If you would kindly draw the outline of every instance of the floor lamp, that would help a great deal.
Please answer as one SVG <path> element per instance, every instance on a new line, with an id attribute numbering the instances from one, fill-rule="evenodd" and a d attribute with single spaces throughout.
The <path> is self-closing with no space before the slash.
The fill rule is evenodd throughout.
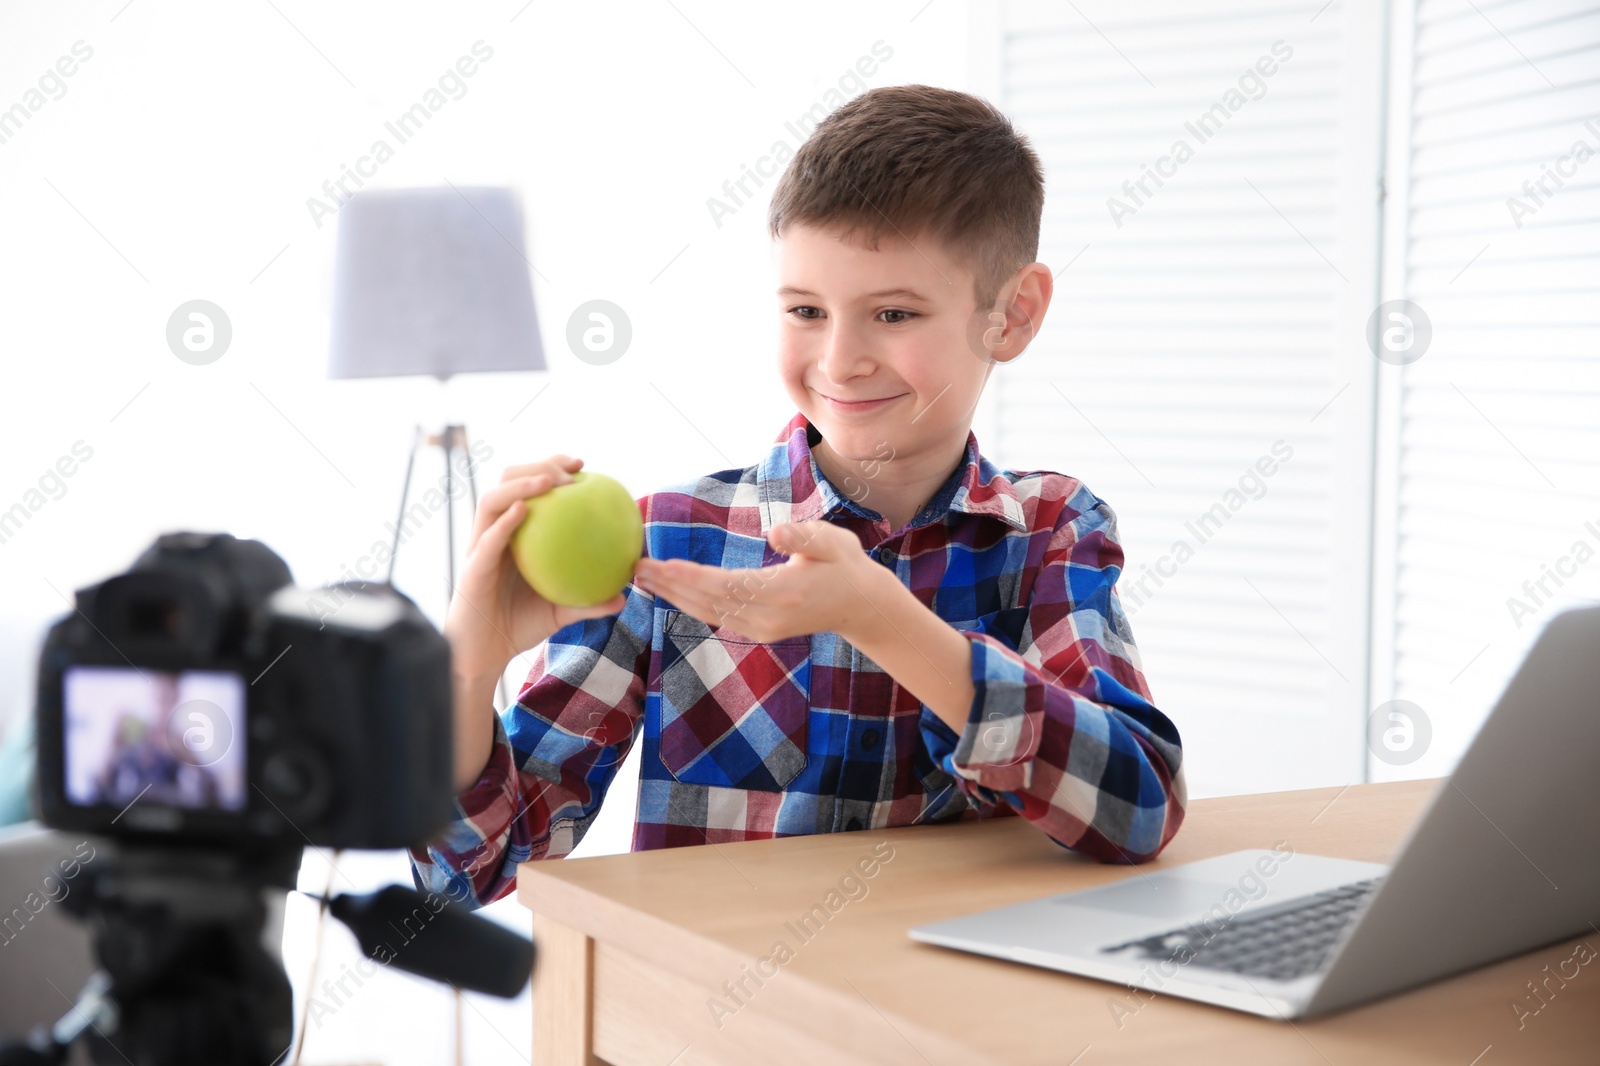
<path id="1" fill-rule="evenodd" d="M 523 220 L 515 193 L 507 188 L 450 187 L 361 192 L 344 205 L 339 213 L 329 374 L 333 379 L 433 376 L 442 382 L 459 373 L 545 370 L 524 244 Z M 407 464 L 387 576 L 392 583 L 418 450 L 440 448 L 445 462 L 448 591 L 454 596 L 454 501 L 458 492 L 456 458 L 464 456 L 472 513 L 476 511 L 477 489 L 465 425 L 451 424 L 436 432 L 416 427 Z"/>
<path id="2" fill-rule="evenodd" d="M 459 373 L 544 370 L 545 365 L 533 300 L 521 211 L 515 193 L 507 188 L 450 187 L 360 192 L 339 211 L 329 369 L 331 379 L 378 378 L 425 375 L 444 381 Z M 449 597 L 455 594 L 454 518 L 458 453 L 466 459 L 465 472 L 471 500 L 468 529 L 477 505 L 477 487 L 465 425 L 449 424 L 436 433 L 416 426 L 408 458 L 386 581 L 391 585 L 418 451 L 439 447 L 445 463 L 446 576 Z M 463 1022 L 461 993 L 455 995 L 456 1062 L 462 1061 Z M 497 680 L 497 693 L 504 704 L 503 678 Z"/>

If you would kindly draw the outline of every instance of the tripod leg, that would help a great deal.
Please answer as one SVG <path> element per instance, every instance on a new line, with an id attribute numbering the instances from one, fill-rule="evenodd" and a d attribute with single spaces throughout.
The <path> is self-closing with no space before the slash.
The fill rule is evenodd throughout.
<path id="1" fill-rule="evenodd" d="M 454 507 L 455 492 L 454 481 L 455 474 L 453 460 L 455 439 L 453 426 L 447 426 L 442 437 L 445 460 L 445 510 L 447 541 L 447 604 L 453 599 L 455 590 Z"/>
<path id="2" fill-rule="evenodd" d="M 466 459 L 464 466 L 469 487 L 472 506 L 471 512 L 475 517 L 478 501 L 478 494 L 475 475 L 475 465 L 468 447 L 465 425 L 456 427 L 460 435 L 460 444 Z"/>
<path id="3" fill-rule="evenodd" d="M 475 471 L 476 467 L 468 446 L 466 429 L 464 425 L 453 427 L 460 435 L 460 443 L 465 460 L 464 468 L 472 502 L 471 515 L 476 516 L 478 496 Z M 506 706 L 509 701 L 505 691 L 504 674 L 496 679 L 496 693 L 500 707 Z"/>
<path id="4" fill-rule="evenodd" d="M 416 452 L 422 436 L 422 428 L 419 424 L 415 426 L 413 439 L 408 457 L 405 478 L 402 489 L 399 511 L 393 533 L 393 540 L 385 582 L 392 587 L 397 555 L 401 537 L 401 530 L 404 525 L 410 485 L 412 478 Z"/>

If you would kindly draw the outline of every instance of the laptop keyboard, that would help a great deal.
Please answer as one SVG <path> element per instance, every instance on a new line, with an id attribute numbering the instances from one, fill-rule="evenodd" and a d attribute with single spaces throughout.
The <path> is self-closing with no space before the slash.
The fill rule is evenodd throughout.
<path id="1" fill-rule="evenodd" d="M 1378 877 L 1292 900 L 1211 925 L 1197 922 L 1167 932 L 1101 949 L 1105 953 L 1132 950 L 1140 957 L 1155 960 L 1177 959 L 1204 968 L 1288 982 L 1321 969 L 1328 953 L 1383 879 Z"/>

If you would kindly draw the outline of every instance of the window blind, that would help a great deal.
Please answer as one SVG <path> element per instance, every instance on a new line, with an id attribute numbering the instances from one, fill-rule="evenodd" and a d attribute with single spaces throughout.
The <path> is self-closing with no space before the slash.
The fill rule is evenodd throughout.
<path id="1" fill-rule="evenodd" d="M 1382 368 L 1373 700 L 1406 699 L 1429 719 L 1430 743 L 1416 760 L 1396 765 L 1374 757 L 1374 779 L 1449 773 L 1539 629 L 1561 608 L 1600 597 L 1600 10 L 1581 0 L 1515 0 L 1505 3 L 1422 0 L 1399 6 L 1393 27 L 1396 63 L 1385 229 L 1385 296 L 1420 306 L 1431 326 L 1432 340 L 1420 357 Z"/>
<path id="2" fill-rule="evenodd" d="M 1195 795 L 1347 783 L 1364 773 L 1374 366 L 1360 339 L 1377 290 L 1381 24 L 1376 4 L 1307 5 L 1234 0 L 1213 5 L 1019 2 L 1003 4 L 993 19 L 999 57 L 990 94 L 1037 147 L 1048 173 L 1041 256 L 1056 272 L 1056 296 L 1036 345 L 990 380 L 997 397 L 984 448 L 1013 469 L 1055 469 L 1080 478 L 1115 509 L 1127 559 L 1119 586 L 1156 700 L 1184 735 Z"/>

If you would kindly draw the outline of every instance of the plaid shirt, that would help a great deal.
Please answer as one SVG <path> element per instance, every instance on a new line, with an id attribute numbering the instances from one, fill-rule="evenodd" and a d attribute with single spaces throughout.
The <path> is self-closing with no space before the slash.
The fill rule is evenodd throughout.
<path id="1" fill-rule="evenodd" d="M 641 498 L 647 554 L 734 569 L 782 563 L 764 537 L 777 522 L 824 519 L 854 531 L 870 555 L 970 642 L 975 699 L 960 735 L 838 634 L 825 632 L 762 644 L 708 624 L 629 584 L 619 614 L 566 626 L 541 645 L 517 702 L 496 717 L 493 751 L 479 780 L 457 797 L 456 818 L 432 843 L 411 851 L 417 885 L 479 906 L 513 891 L 517 863 L 567 855 L 589 828 L 623 757 L 642 738 L 635 850 L 948 821 L 966 814 L 1021 814 L 1062 845 L 1103 862 L 1139 862 L 1157 855 L 1181 825 L 1186 800 L 1178 730 L 1152 703 L 1128 621 L 1113 587 L 1124 562 L 1112 509 L 1075 479 L 1048 471 L 1000 471 L 981 455 L 970 431 L 963 462 L 909 525 L 900 531 L 828 482 L 810 453 L 818 437 L 803 414 L 796 414 L 759 465 L 719 472 Z"/>

